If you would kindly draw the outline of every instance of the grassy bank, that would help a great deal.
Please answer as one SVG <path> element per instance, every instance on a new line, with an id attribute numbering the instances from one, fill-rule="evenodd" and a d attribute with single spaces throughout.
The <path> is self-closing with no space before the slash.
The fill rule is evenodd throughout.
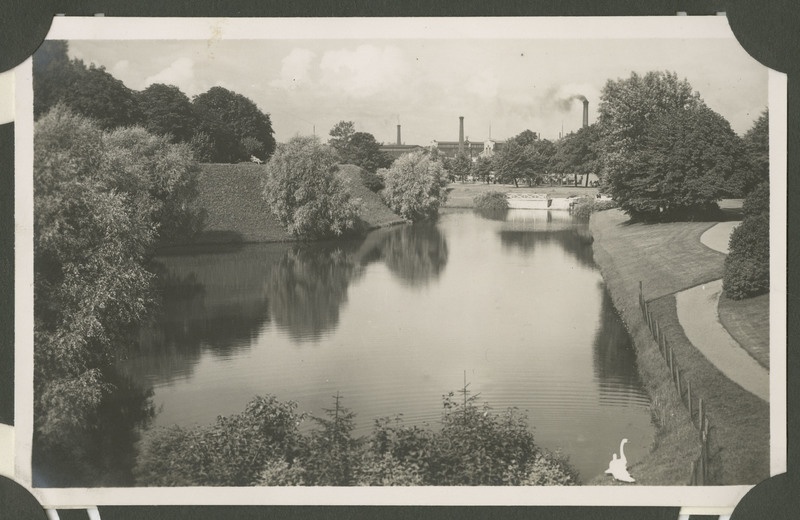
<path id="1" fill-rule="evenodd" d="M 723 293 L 718 308 L 720 321 L 738 343 L 749 352 L 751 356 L 768 370 L 770 366 L 769 347 L 769 293 L 759 296 L 742 300 L 732 300 Z"/>
<path id="2" fill-rule="evenodd" d="M 475 196 L 488 191 L 497 191 L 515 193 L 526 193 L 547 194 L 555 198 L 564 198 L 572 196 L 587 196 L 594 197 L 598 192 L 598 188 L 589 188 L 569 186 L 543 186 L 530 188 L 521 186 L 517 188 L 512 184 L 458 183 L 448 184 L 448 199 L 445 207 L 460 208 L 474 208 L 473 200 Z"/>
<path id="3" fill-rule="evenodd" d="M 638 368 L 653 403 L 652 407 L 658 430 L 650 455 L 630 469 L 640 483 L 665 484 L 684 484 L 689 482 L 691 463 L 699 454 L 698 434 L 673 384 L 665 363 L 639 311 L 638 302 L 639 281 L 643 282 L 646 300 L 654 300 L 651 308 L 665 328 L 676 355 L 678 365 L 686 372 L 695 392 L 706 400 L 711 425 L 712 477 L 720 484 L 757 483 L 768 475 L 768 405 L 730 382 L 686 340 L 675 313 L 673 293 L 722 276 L 724 255 L 703 246 L 698 237 L 714 223 L 631 224 L 623 213 L 615 209 L 593 214 L 590 226 L 594 237 L 594 255 L 615 305 L 627 326 L 636 347 Z"/>
<path id="4" fill-rule="evenodd" d="M 251 163 L 233 164 L 202 164 L 198 182 L 198 196 L 194 204 L 203 216 L 204 230 L 196 239 L 194 243 L 207 244 L 224 244 L 258 242 L 281 242 L 294 240 L 273 215 L 262 196 L 262 180 L 266 170 L 265 166 Z M 340 172 L 353 197 L 361 200 L 362 206 L 361 218 L 365 228 L 372 229 L 405 222 L 383 203 L 379 195 L 367 189 L 360 180 L 360 168 L 350 165 L 341 165 Z"/>

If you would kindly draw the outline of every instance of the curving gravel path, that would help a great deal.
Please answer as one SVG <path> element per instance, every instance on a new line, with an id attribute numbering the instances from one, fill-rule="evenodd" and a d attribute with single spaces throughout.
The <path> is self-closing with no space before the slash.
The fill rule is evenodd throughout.
<path id="1" fill-rule="evenodd" d="M 700 240 L 703 244 L 712 249 L 728 255 L 729 249 L 729 243 L 730 235 L 735 228 L 740 224 L 740 221 L 729 221 L 727 222 L 721 222 L 710 228 L 701 235 Z"/>
<path id="2" fill-rule="evenodd" d="M 689 341 L 727 377 L 758 397 L 769 402 L 769 371 L 762 366 L 744 349 L 731 336 L 719 320 L 718 309 L 719 299 L 722 292 L 722 280 L 717 280 L 679 292 L 675 294 L 678 319 Z M 701 236 L 700 241 L 709 248 L 728 254 L 729 235 L 740 222 L 722 222 L 711 228 Z"/>

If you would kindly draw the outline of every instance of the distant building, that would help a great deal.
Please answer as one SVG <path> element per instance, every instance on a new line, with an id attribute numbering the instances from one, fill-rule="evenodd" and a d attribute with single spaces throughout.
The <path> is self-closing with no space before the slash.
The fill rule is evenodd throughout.
<path id="1" fill-rule="evenodd" d="M 405 154 L 424 150 L 423 146 L 417 145 L 393 144 L 386 144 L 380 146 L 380 150 L 396 159 Z"/>
<path id="2" fill-rule="evenodd" d="M 432 151 L 435 147 L 440 155 L 441 156 L 451 158 L 455 157 L 462 145 L 457 141 L 443 141 L 433 140 L 428 148 Z M 467 139 L 463 142 L 463 150 L 472 160 L 476 160 L 485 151 L 485 143 L 481 142 L 472 142 Z"/>

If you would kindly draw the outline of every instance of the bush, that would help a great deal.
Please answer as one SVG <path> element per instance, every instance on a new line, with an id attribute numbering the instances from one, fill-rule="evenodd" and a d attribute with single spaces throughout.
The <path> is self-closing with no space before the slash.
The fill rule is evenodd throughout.
<path id="1" fill-rule="evenodd" d="M 499 211 L 508 209 L 509 206 L 507 197 L 505 193 L 492 190 L 480 194 L 473 198 L 474 207 L 479 210 L 494 211 Z"/>
<path id="2" fill-rule="evenodd" d="M 400 419 L 377 419 L 371 435 L 363 439 L 353 439 L 354 414 L 336 399 L 334 408 L 325 410 L 325 417 L 315 419 L 319 428 L 305 434 L 297 427 L 306 415 L 295 413 L 295 403 L 280 403 L 272 397 L 255 398 L 243 413 L 227 418 L 220 417 L 215 425 L 190 429 L 173 427 L 150 432 L 143 443 L 136 471 L 139 484 L 169 486 L 214 485 L 575 485 L 579 479 L 566 458 L 537 447 L 526 417 L 514 409 L 495 414 L 488 406 L 476 407 L 476 396 L 463 403 L 451 393 L 444 397 L 444 412 L 441 430 L 405 426 Z"/>
<path id="3" fill-rule="evenodd" d="M 362 168 L 360 172 L 360 176 L 361 180 L 365 187 L 366 187 L 373 192 L 377 193 L 384 188 L 384 180 L 379 174 L 371 172 L 367 170 Z"/>
<path id="4" fill-rule="evenodd" d="M 572 212 L 575 217 L 581 220 L 588 220 L 590 217 L 592 212 L 595 211 L 595 202 L 593 198 L 589 197 L 583 197 L 578 199 L 572 207 Z"/>
<path id="5" fill-rule="evenodd" d="M 437 216 L 439 207 L 445 203 L 447 196 L 445 188 L 446 182 L 446 174 L 440 162 L 433 161 L 423 153 L 418 152 L 411 154 L 407 154 L 397 159 L 389 169 L 378 171 L 385 178 L 385 188 L 383 192 L 383 197 L 387 205 L 400 216 L 413 221 L 431 219 Z"/>
<path id="6" fill-rule="evenodd" d="M 298 136 L 279 146 L 266 168 L 267 175 L 264 185 L 264 196 L 273 213 L 291 235 L 299 238 L 310 239 L 338 236 L 355 227 L 359 211 L 358 201 L 353 201 L 341 178 L 336 174 L 338 157 L 334 150 L 324 145 L 316 137 Z"/>
<path id="7" fill-rule="evenodd" d="M 742 208 L 743 212 L 746 217 L 762 214 L 769 214 L 770 192 L 769 182 L 763 182 L 756 187 L 748 196 L 744 202 Z"/>
<path id="8" fill-rule="evenodd" d="M 725 272 L 723 280 L 723 288 L 729 297 L 736 300 L 758 295 L 769 291 L 769 213 L 763 213 L 746 217 L 731 235 L 729 246 L 730 251 L 725 263 Z"/>

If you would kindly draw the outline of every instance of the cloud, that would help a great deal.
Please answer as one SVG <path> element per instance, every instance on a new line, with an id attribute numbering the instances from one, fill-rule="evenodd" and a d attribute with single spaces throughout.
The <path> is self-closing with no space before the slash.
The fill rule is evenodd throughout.
<path id="1" fill-rule="evenodd" d="M 113 76 L 118 78 L 125 77 L 130 69 L 130 61 L 126 59 L 117 62 L 111 67 L 109 71 Z"/>
<path id="2" fill-rule="evenodd" d="M 353 50 L 345 49 L 328 51 L 323 54 L 320 64 L 321 76 L 321 87 L 330 89 L 335 92 L 344 93 L 350 97 L 361 98 L 370 97 L 378 94 L 389 95 L 408 86 L 407 79 L 409 68 L 401 51 L 396 47 L 391 46 L 382 48 L 372 44 L 364 44 Z"/>
<path id="3" fill-rule="evenodd" d="M 296 48 L 291 51 L 286 57 L 282 59 L 280 75 L 278 79 L 272 80 L 269 84 L 274 87 L 292 90 L 311 84 L 311 79 L 310 74 L 312 62 L 316 55 L 314 52 L 306 49 Z"/>
<path id="4" fill-rule="evenodd" d="M 194 62 L 191 58 L 182 57 L 171 63 L 170 66 L 145 79 L 144 84 L 145 88 L 154 83 L 160 83 L 177 86 L 188 95 L 192 95 L 197 94 L 194 87 L 194 80 L 195 76 L 194 69 Z"/>

